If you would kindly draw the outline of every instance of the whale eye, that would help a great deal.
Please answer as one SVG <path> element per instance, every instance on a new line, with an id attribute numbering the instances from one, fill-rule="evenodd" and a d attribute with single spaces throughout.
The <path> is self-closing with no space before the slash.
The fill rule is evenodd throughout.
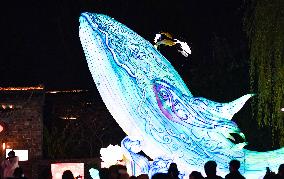
<path id="1" fill-rule="evenodd" d="M 164 89 L 161 89 L 159 92 L 159 97 L 160 95 L 161 99 L 166 100 L 169 98 L 168 92 Z"/>

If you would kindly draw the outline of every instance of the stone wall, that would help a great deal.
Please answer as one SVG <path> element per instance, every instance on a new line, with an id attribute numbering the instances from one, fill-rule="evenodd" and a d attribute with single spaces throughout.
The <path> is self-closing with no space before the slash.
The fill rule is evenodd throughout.
<path id="1" fill-rule="evenodd" d="M 29 161 L 34 161 L 42 158 L 43 127 L 43 110 L 44 100 L 45 94 L 43 89 L 39 90 L 0 90 L 0 121 L 6 123 L 6 133 L 0 136 L 0 140 L 1 144 L 5 143 L 7 148 L 10 148 L 16 150 L 29 150 Z M 4 154 L 2 151 L 2 159 Z"/>
<path id="2" fill-rule="evenodd" d="M 5 143 L 7 148 L 10 148 L 16 150 L 29 150 L 29 160 L 20 162 L 18 163 L 24 170 L 25 175 L 29 178 L 41 178 L 41 174 L 45 171 L 50 169 L 50 163 L 61 163 L 65 162 L 84 163 L 85 169 L 85 177 L 90 178 L 88 170 L 92 167 L 100 168 L 101 159 L 87 156 L 76 157 L 70 156 L 78 159 L 69 159 L 47 160 L 48 157 L 44 158 L 43 151 L 43 123 L 45 122 L 46 127 L 50 127 L 51 119 L 57 120 L 61 120 L 64 122 L 75 122 L 75 120 L 64 120 L 60 117 L 69 116 L 74 116 L 78 117 L 92 116 L 99 121 L 106 122 L 112 129 L 109 133 L 105 133 L 106 138 L 104 139 L 106 144 L 111 143 L 120 142 L 124 135 L 125 135 L 108 112 L 103 103 L 104 102 L 98 103 L 96 99 L 90 99 L 92 94 L 85 91 L 73 92 L 74 91 L 45 92 L 43 88 L 36 89 L 24 88 L 26 89 L 17 88 L 9 89 L 0 87 L 0 127 L 4 126 L 6 130 L 0 130 L 0 156 L 2 160 L 5 157 L 4 152 L 1 148 L 2 143 Z M 96 151 L 100 149 L 95 144 L 91 147 L 96 147 Z M 113 119 L 109 121 L 104 119 Z"/>

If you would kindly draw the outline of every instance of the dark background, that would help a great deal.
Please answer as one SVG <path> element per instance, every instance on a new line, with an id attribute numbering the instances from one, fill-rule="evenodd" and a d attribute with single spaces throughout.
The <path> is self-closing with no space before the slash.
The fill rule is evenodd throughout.
<path id="1" fill-rule="evenodd" d="M 46 1 L 38 0 L 29 0 L 27 1 L 3 1 L 0 6 L 1 12 L 0 20 L 1 24 L 0 33 L 1 37 L 0 56 L 0 86 L 26 86 L 43 84 L 47 90 L 83 89 L 92 90 L 94 96 L 99 97 L 98 93 L 87 66 L 78 34 L 80 13 L 87 11 L 106 14 L 114 18 L 127 26 L 152 43 L 156 33 L 163 31 L 171 32 L 175 37 L 190 44 L 193 53 L 186 59 L 173 48 L 163 46 L 160 51 L 172 64 L 182 77 L 194 96 L 201 96 L 219 102 L 226 102 L 231 101 L 249 92 L 248 53 L 247 37 L 243 29 L 243 21 L 246 8 L 245 1 L 239 0 L 230 1 L 226 0 L 178 0 L 174 1 L 154 0 L 135 1 L 131 0 L 50 0 Z M 251 148 L 266 149 L 268 145 L 263 140 L 270 142 L 269 136 L 264 132 L 257 129 L 257 123 L 251 119 L 250 100 L 234 118 L 242 130 L 248 137 Z"/>
<path id="2" fill-rule="evenodd" d="M 168 48 L 162 49 L 162 53 L 168 58 L 192 89 L 198 96 L 199 86 L 192 86 L 199 80 L 189 81 L 198 78 L 212 84 L 211 89 L 218 88 L 226 93 L 227 90 L 215 85 L 210 81 L 222 81 L 222 78 L 215 79 L 205 78 L 204 71 L 210 74 L 222 71 L 222 76 L 226 77 L 227 65 L 231 65 L 231 61 L 225 51 L 219 58 L 214 45 L 224 51 L 223 47 L 233 50 L 238 51 L 242 48 L 244 35 L 242 28 L 243 2 L 238 0 L 231 1 L 219 0 L 213 2 L 202 0 L 157 1 L 95 0 L 54 0 L 44 1 L 40 0 L 34 1 L 7 1 L 1 4 L 1 25 L 0 82 L 0 86 L 20 86 L 44 84 L 47 89 L 68 89 L 79 88 L 86 89 L 95 88 L 85 60 L 78 35 L 79 20 L 79 14 L 86 11 L 106 14 L 125 24 L 152 43 L 156 32 L 165 31 L 172 33 L 175 37 L 188 42 L 192 48 L 192 55 L 187 59 L 182 56 L 175 50 Z M 233 52 L 234 63 L 240 64 L 245 63 L 247 59 L 243 58 L 244 53 L 240 54 Z M 238 86 L 247 86 L 245 79 L 238 79 L 245 83 Z M 225 39 L 225 44 L 221 41 Z M 217 40 L 219 44 L 214 44 Z M 231 72 L 230 76 L 235 75 Z"/>

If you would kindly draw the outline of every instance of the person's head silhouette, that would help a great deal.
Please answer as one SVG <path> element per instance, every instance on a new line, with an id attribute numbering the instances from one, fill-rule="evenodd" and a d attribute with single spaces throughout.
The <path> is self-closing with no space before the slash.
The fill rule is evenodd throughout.
<path id="1" fill-rule="evenodd" d="M 278 169 L 278 173 L 280 176 L 284 176 L 284 164 L 281 164 Z"/>
<path id="2" fill-rule="evenodd" d="M 63 172 L 62 179 L 74 179 L 73 173 L 69 170 L 66 170 Z"/>
<path id="3" fill-rule="evenodd" d="M 205 163 L 204 168 L 205 172 L 207 176 L 216 176 L 216 171 L 217 163 L 214 161 L 209 161 Z"/>
<path id="4" fill-rule="evenodd" d="M 230 172 L 235 172 L 239 170 L 240 166 L 240 161 L 236 160 L 231 160 L 229 164 L 229 168 Z"/>
<path id="5" fill-rule="evenodd" d="M 13 150 L 8 153 L 8 157 L 11 158 L 15 157 L 15 152 Z"/>

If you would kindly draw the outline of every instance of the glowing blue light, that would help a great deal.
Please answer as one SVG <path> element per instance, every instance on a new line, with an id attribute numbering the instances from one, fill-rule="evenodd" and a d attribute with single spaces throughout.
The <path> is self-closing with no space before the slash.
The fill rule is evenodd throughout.
<path id="1" fill-rule="evenodd" d="M 97 169 L 91 168 L 90 170 L 89 168 L 90 177 L 91 175 L 92 179 L 100 179 L 99 175 L 99 171 Z"/>
<path id="2" fill-rule="evenodd" d="M 235 133 L 244 138 L 243 134 L 234 122 L 230 120 L 236 112 L 240 110 L 244 104 L 252 95 L 246 95 L 232 102 L 226 103 L 214 102 L 204 98 L 193 96 L 179 75 L 168 61 L 147 41 L 124 25 L 105 15 L 88 13 L 83 13 L 80 18 L 80 37 L 90 71 L 103 100 L 111 114 L 128 136 L 122 141 L 122 145 L 136 164 L 136 174 L 147 172 L 151 175 L 156 172 L 165 170 L 170 162 L 176 162 L 181 172 L 187 174 L 194 170 L 203 171 L 204 163 L 211 159 L 218 163 L 218 173 L 223 176 L 228 172 L 228 162 L 234 158 L 241 162 L 241 173 L 248 178 L 255 178 L 263 176 L 268 165 L 275 172 L 284 157 L 284 149 L 267 152 L 260 152 L 250 151 L 242 148 L 247 143 L 236 144 L 232 143 L 233 138 L 229 133 Z M 155 161 L 150 162 L 136 153 L 141 150 Z"/>

